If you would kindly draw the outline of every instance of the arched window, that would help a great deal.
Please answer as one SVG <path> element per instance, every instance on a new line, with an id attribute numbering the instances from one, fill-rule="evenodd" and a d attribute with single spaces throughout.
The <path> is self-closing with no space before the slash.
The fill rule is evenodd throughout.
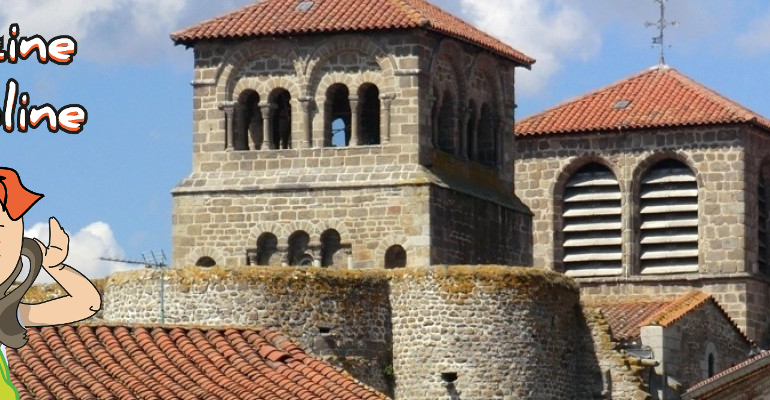
<path id="1" fill-rule="evenodd" d="M 256 261 L 257 265 L 270 265 L 270 260 L 277 250 L 277 245 L 278 241 L 276 236 L 272 233 L 266 232 L 260 235 L 257 240 L 257 259 Z"/>
<path id="2" fill-rule="evenodd" d="M 620 273 L 622 269 L 622 248 L 621 195 L 619 183 L 610 169 L 598 163 L 592 163 L 581 168 L 570 177 L 566 184 L 563 199 L 562 219 L 563 223 L 563 259 L 565 271 L 602 270 L 606 273 Z"/>
<path id="3" fill-rule="evenodd" d="M 466 157 L 470 160 L 476 160 L 477 134 L 477 117 L 476 113 L 477 111 L 475 102 L 472 100 L 470 100 L 468 110 L 469 116 L 465 132 L 466 140 Z"/>
<path id="4" fill-rule="evenodd" d="M 648 268 L 662 268 L 691 271 L 698 269 L 698 189 L 695 175 L 691 169 L 680 161 L 669 159 L 658 163 L 648 170 L 641 180 L 641 188 L 639 201 L 640 211 L 640 266 L 643 273 Z"/>
<path id="5" fill-rule="evenodd" d="M 496 137 L 495 127 L 496 123 L 494 119 L 495 118 L 488 103 L 484 103 L 481 108 L 479 122 L 477 145 L 477 149 L 478 161 L 484 164 L 493 166 L 496 165 Z"/>
<path id="6" fill-rule="evenodd" d="M 254 145 L 258 149 L 262 139 L 262 128 L 263 130 L 262 115 L 259 106 L 260 98 L 257 92 L 248 88 L 240 94 L 236 105 L 234 109 L 233 133 L 232 137 L 233 141 L 232 146 L 234 150 L 249 150 L 249 137 Z"/>
<path id="7" fill-rule="evenodd" d="M 271 111 L 271 140 L 276 149 L 287 149 L 291 148 L 291 107 L 290 103 L 291 97 L 289 92 L 284 89 L 276 89 L 270 94 L 269 101 L 274 107 Z"/>
<path id="8" fill-rule="evenodd" d="M 770 274 L 770 256 L 768 253 L 770 249 L 768 230 L 770 223 L 770 214 L 768 198 L 768 191 L 770 188 L 767 179 L 766 171 L 761 171 L 759 177 L 757 192 L 758 218 L 757 225 L 758 231 L 757 235 L 758 255 L 758 269 L 760 273 L 766 274 Z"/>
<path id="9" fill-rule="evenodd" d="M 325 267 L 334 266 L 334 256 L 341 247 L 341 238 L 339 233 L 335 229 L 330 229 L 323 232 L 320 237 L 322 247 L 321 250 L 321 266 Z"/>
<path id="10" fill-rule="evenodd" d="M 399 245 L 395 245 L 390 247 L 386 250 L 385 257 L 385 268 L 388 269 L 399 268 L 406 267 L 407 261 L 407 255 L 405 249 Z"/>
<path id="11" fill-rule="evenodd" d="M 456 118 L 456 105 L 451 92 L 448 90 L 444 92 L 441 101 L 438 118 L 438 148 L 445 152 L 455 154 L 455 140 Z"/>
<path id="12" fill-rule="evenodd" d="M 715 363 L 715 358 L 713 353 L 708 354 L 708 362 L 707 360 L 708 366 L 708 376 L 709 378 L 713 376 L 716 372 Z"/>
<path id="13" fill-rule="evenodd" d="M 206 268 L 215 266 L 216 264 L 215 260 L 213 258 L 206 256 L 202 256 L 204 257 L 200 257 L 196 262 L 195 265 L 201 267 L 206 267 Z"/>
<path id="14" fill-rule="evenodd" d="M 441 103 L 438 89 L 435 86 L 433 89 L 433 97 L 431 115 L 431 142 L 434 148 L 437 149 L 439 148 L 438 142 L 439 134 L 439 116 Z"/>
<path id="15" fill-rule="evenodd" d="M 379 91 L 377 86 L 373 84 L 368 83 L 361 86 L 359 90 L 360 110 L 360 140 L 362 145 L 373 145 L 380 144 L 380 106 Z"/>
<path id="16" fill-rule="evenodd" d="M 349 98 L 349 91 L 346 85 L 337 83 L 329 87 L 326 94 L 326 101 L 325 108 L 327 117 L 326 121 L 327 125 L 327 130 L 326 145 L 334 147 L 345 147 L 349 145 L 351 134 L 351 110 Z"/>
<path id="17" fill-rule="evenodd" d="M 287 263 L 292 266 L 312 266 L 313 256 L 307 253 L 310 240 L 308 233 L 303 231 L 296 231 L 290 235 L 288 239 L 288 246 Z"/>

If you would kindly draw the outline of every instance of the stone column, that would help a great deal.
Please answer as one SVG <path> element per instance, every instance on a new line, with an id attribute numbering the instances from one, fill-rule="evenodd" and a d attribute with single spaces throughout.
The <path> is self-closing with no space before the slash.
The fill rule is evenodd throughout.
<path id="1" fill-rule="evenodd" d="M 392 94 L 388 94 L 380 96 L 382 107 L 382 115 L 381 136 L 382 134 L 381 141 L 383 143 L 390 143 L 391 127 L 391 103 L 395 96 Z"/>
<path id="2" fill-rule="evenodd" d="M 276 144 L 272 142 L 271 121 L 271 117 L 272 103 L 264 103 L 259 106 L 262 114 L 263 120 L 262 140 L 259 150 L 270 149 L 276 149 Z M 267 142 L 267 148 L 265 145 Z"/>
<path id="3" fill-rule="evenodd" d="M 234 115 L 234 107 L 237 103 L 230 101 L 221 103 L 219 108 L 223 110 L 225 115 L 226 122 L 225 127 L 225 150 L 233 150 L 234 133 L 234 125 L 233 121 Z"/>
<path id="4" fill-rule="evenodd" d="M 351 137 L 349 147 L 357 146 L 360 144 L 359 135 L 359 100 L 357 96 L 350 96 L 349 101 L 351 112 Z"/>
<path id="5" fill-rule="evenodd" d="M 300 103 L 300 107 L 302 111 L 303 115 L 303 122 L 304 144 L 303 148 L 312 148 L 312 116 L 311 97 L 307 96 L 303 96 L 298 99 Z"/>

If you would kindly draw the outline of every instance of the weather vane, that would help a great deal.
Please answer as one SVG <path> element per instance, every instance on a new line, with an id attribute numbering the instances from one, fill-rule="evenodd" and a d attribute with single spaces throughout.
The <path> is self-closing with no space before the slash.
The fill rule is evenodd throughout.
<path id="1" fill-rule="evenodd" d="M 677 26 L 679 22 L 673 21 L 667 21 L 665 18 L 665 4 L 667 0 L 652 0 L 659 4 L 660 8 L 660 19 L 656 22 L 646 22 L 645 25 L 647 27 L 654 27 L 658 29 L 659 35 L 652 38 L 652 44 L 660 46 L 660 57 L 659 61 L 660 65 L 665 65 L 664 50 L 665 50 L 664 39 L 664 33 L 666 28 L 670 26 Z"/>

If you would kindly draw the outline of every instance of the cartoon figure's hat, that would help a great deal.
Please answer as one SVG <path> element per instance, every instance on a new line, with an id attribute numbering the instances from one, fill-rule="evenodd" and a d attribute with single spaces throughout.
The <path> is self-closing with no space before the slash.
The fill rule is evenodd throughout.
<path id="1" fill-rule="evenodd" d="M 38 201 L 45 196 L 44 195 L 33 192 L 24 187 L 17 172 L 13 169 L 0 167 L 0 201 L 5 207 L 10 218 L 15 221 L 21 217 Z"/>

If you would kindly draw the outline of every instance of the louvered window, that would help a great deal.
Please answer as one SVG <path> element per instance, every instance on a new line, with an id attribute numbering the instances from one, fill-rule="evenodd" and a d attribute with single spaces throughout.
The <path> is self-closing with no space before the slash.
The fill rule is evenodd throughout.
<path id="1" fill-rule="evenodd" d="M 617 179 L 608 168 L 599 164 L 589 164 L 576 172 L 567 183 L 564 194 L 563 221 L 563 246 L 564 254 L 563 261 L 565 270 L 572 275 L 615 274 L 620 273 L 622 269 L 621 193 Z"/>
<path id="2" fill-rule="evenodd" d="M 641 273 L 698 271 L 698 191 L 696 179 L 692 170 L 681 162 L 673 160 L 665 160 L 652 167 L 642 179 L 640 196 L 641 246 Z"/>
<path id="3" fill-rule="evenodd" d="M 758 189 L 758 265 L 760 273 L 770 274 L 770 267 L 768 257 L 768 221 L 770 213 L 768 213 L 767 184 L 764 174 L 760 174 Z"/>

